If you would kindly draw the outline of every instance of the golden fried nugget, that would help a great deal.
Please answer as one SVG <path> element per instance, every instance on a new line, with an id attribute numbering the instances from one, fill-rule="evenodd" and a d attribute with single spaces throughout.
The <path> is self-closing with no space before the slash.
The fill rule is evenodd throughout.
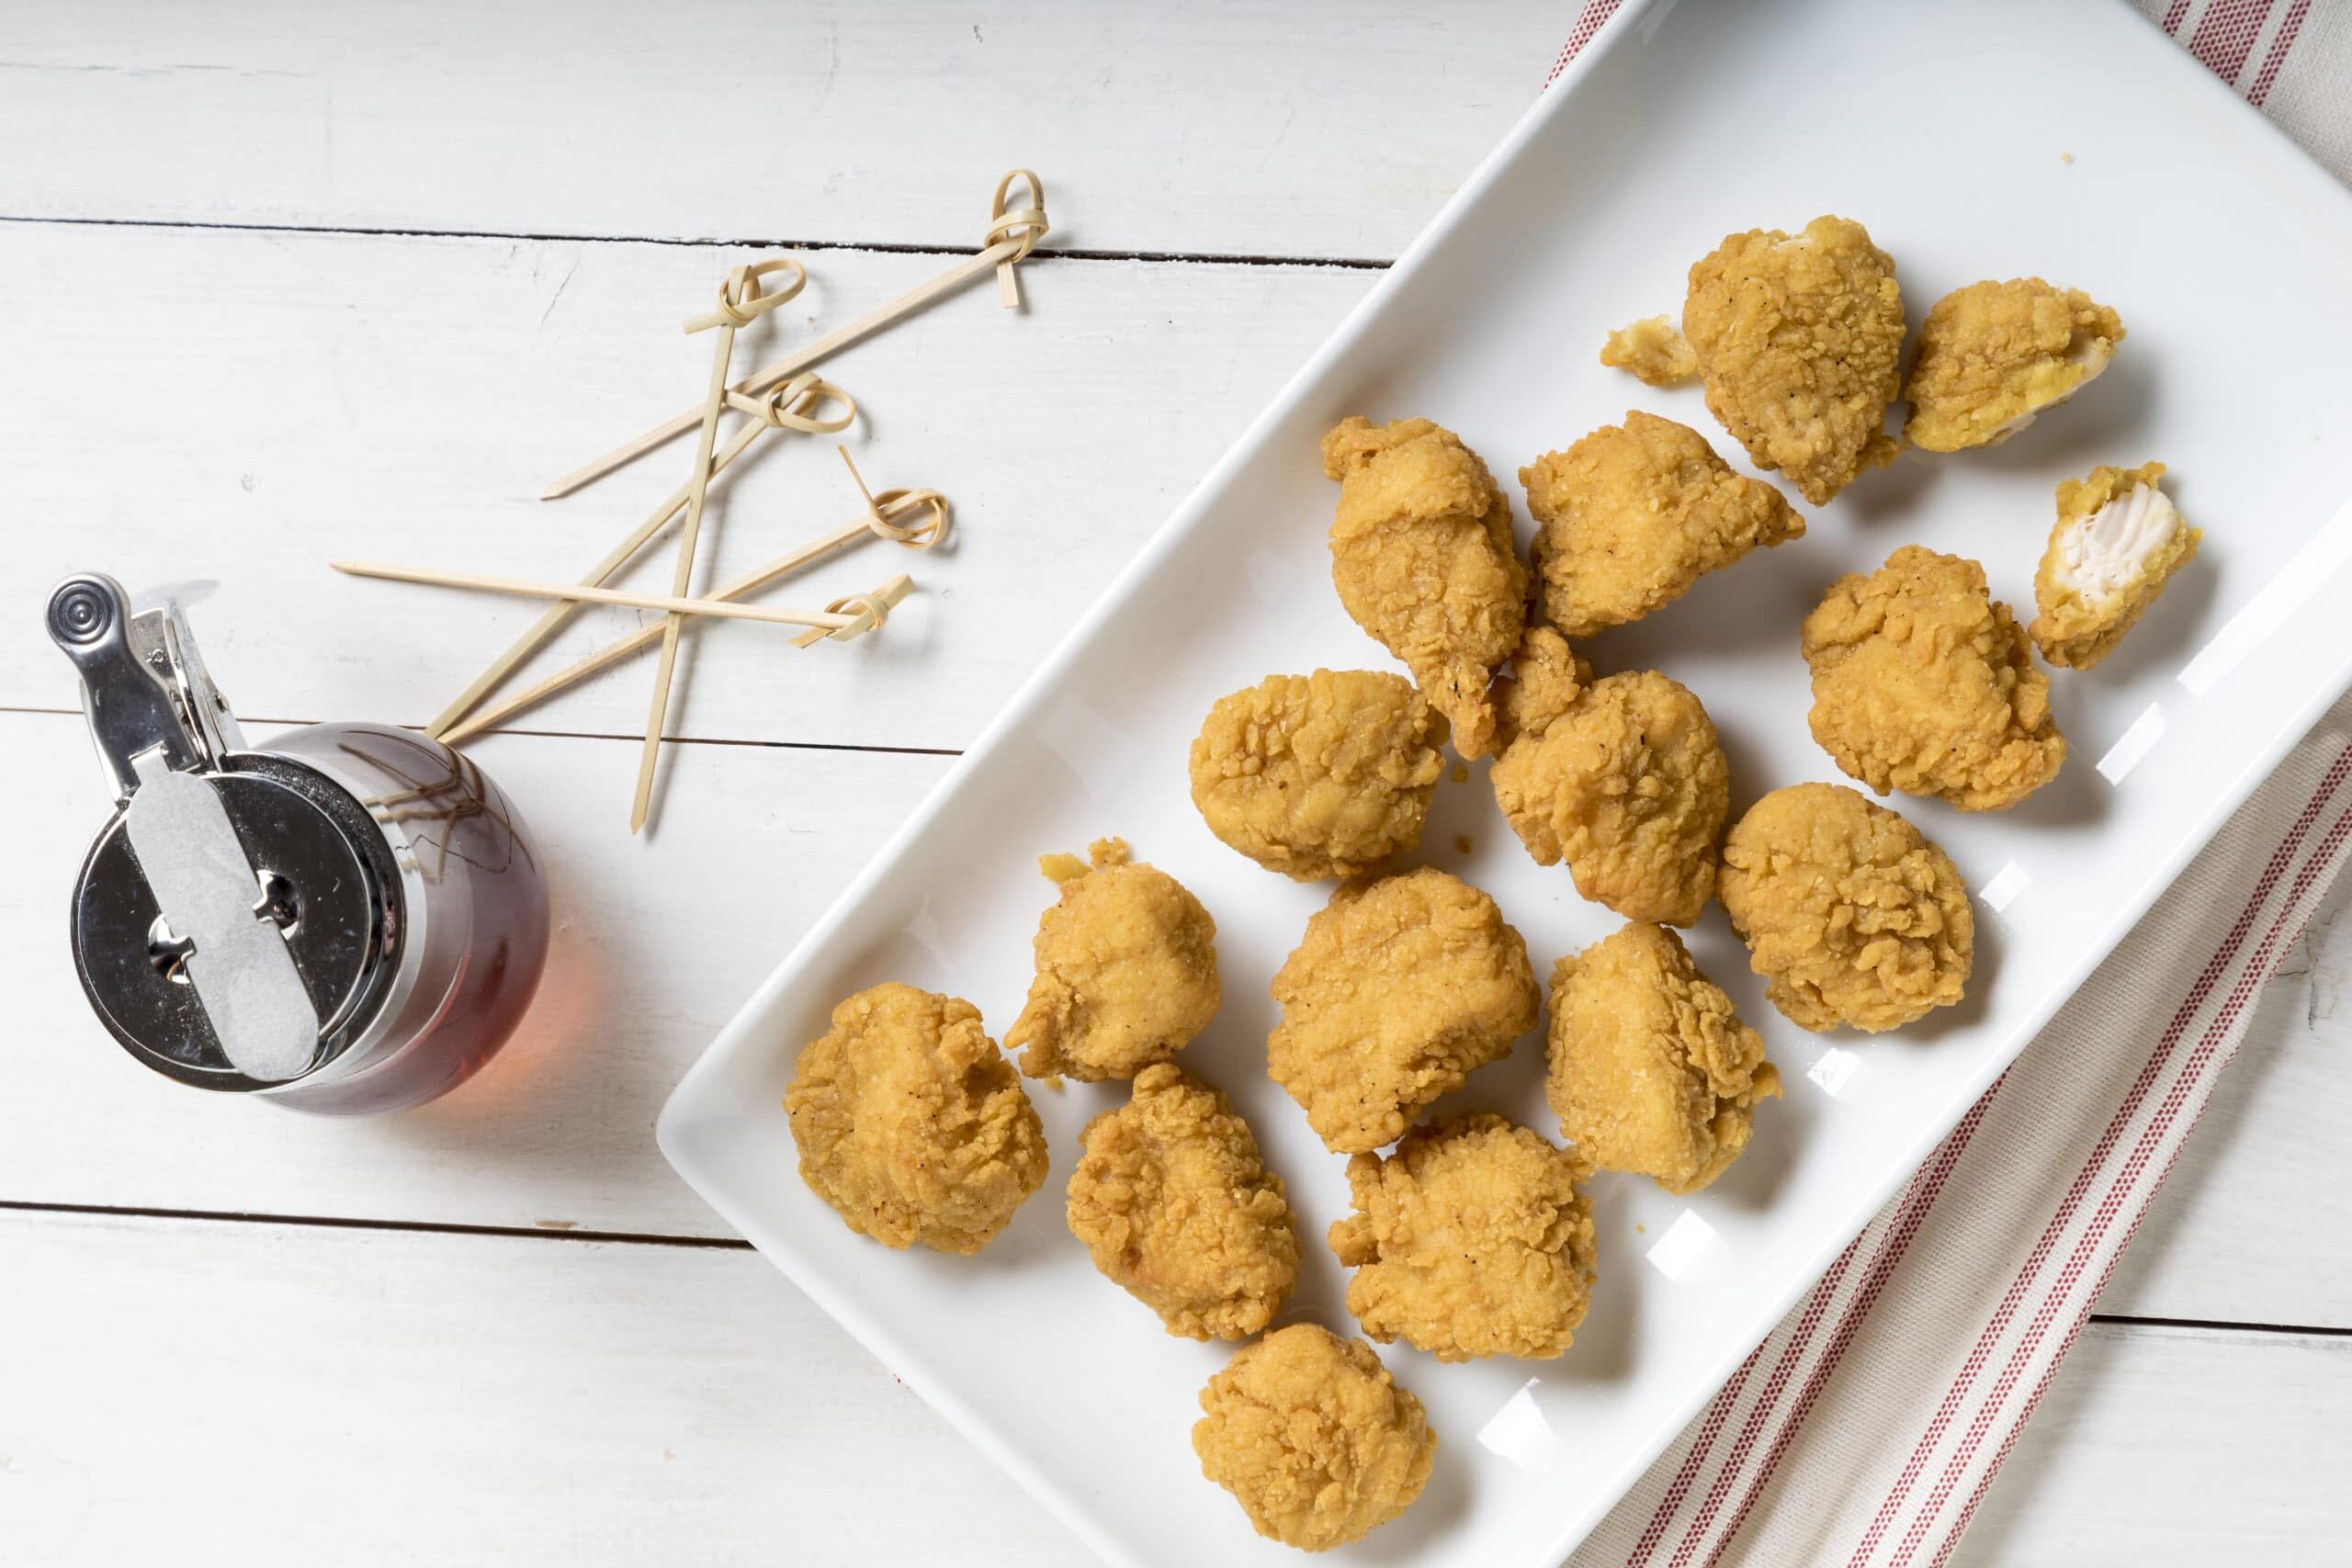
<path id="1" fill-rule="evenodd" d="M 1548 1360 L 1565 1352 L 1586 1314 L 1595 1260 L 1595 1229 L 1589 1208 L 1577 1185 L 1589 1168 L 1533 1132 L 1492 1113 L 1468 1113 L 1410 1131 L 1391 1156 L 1355 1154 L 1346 1168 L 1356 1213 L 1331 1225 L 1328 1241 L 1342 1265 L 1355 1269 L 1345 1303 L 1369 1337 L 1384 1344 L 1400 1338 L 1446 1362 L 1496 1356 Z"/>
<path id="2" fill-rule="evenodd" d="M 1668 387 L 1690 378 L 1699 373 L 1696 352 L 1667 316 L 1663 315 L 1639 320 L 1609 333 L 1600 353 L 1600 363 L 1608 367 L 1625 368 L 1650 387 Z"/>
<path id="3" fill-rule="evenodd" d="M 1842 1023 L 1869 1032 L 1888 1031 L 1961 999 L 1973 963 L 1973 909 L 1951 859 L 1905 819 L 1846 786 L 1815 783 L 1774 790 L 1753 806 L 1727 834 L 1718 895 L 1775 1007 L 1802 1028 L 1824 1032 Z"/>
<path id="4" fill-rule="evenodd" d="M 1657 924 L 1632 923 L 1555 965 L 1549 1001 L 1547 1100 L 1577 1152 L 1600 1168 L 1648 1175 L 1669 1193 L 1699 1191 L 1720 1176 L 1749 1143 L 1756 1103 L 1781 1093 L 1780 1076 L 1767 1060 L 1761 1037 L 1739 1020 L 1727 995 L 1701 974 L 1677 934 Z"/>
<path id="5" fill-rule="evenodd" d="M 1272 980 L 1272 992 L 1283 1013 L 1268 1043 L 1269 1074 L 1302 1105 L 1314 1130 L 1335 1153 L 1368 1152 L 1397 1139 L 1419 1111 L 1462 1083 L 1470 1071 L 1503 1056 L 1537 1022 L 1541 997 L 1521 938 L 1487 895 L 1439 870 L 1424 867 L 1393 876 L 1342 886 L 1309 921 L 1302 941 Z"/>
<path id="6" fill-rule="evenodd" d="M 1638 619 L 1680 597 L 1702 574 L 1731 565 L 1753 549 L 1803 536 L 1805 523 L 1774 487 L 1733 472 L 1697 432 L 1674 422 L 1633 410 L 1623 426 L 1605 426 L 1519 470 L 1538 528 L 1532 547 L 1544 615 L 1566 636 L 1580 637 Z"/>
<path id="7" fill-rule="evenodd" d="M 1082 1134 L 1083 1153 L 1068 1189 L 1068 1224 L 1102 1274 L 1158 1314 L 1171 1335 L 1199 1339 L 1246 1337 L 1264 1327 L 1295 1287 L 1299 1255 L 1281 1179 L 1265 1169 L 1252 1132 L 1223 1093 L 1167 1063 L 1148 1066 L 1135 1077 L 1128 1105 L 1095 1117 Z"/>
<path id="8" fill-rule="evenodd" d="M 1491 771 L 1498 805 L 1538 864 L 1566 862 L 1581 894 L 1631 919 L 1690 925 L 1701 915 L 1715 884 L 1718 842 L 1728 807 L 1728 768 L 1714 728 L 1695 694 L 1659 672 L 1618 673 L 1583 686 L 1564 712 L 1541 729 L 1518 729 Z M 1529 640 L 1555 634 L 1540 627 Z"/>
<path id="9" fill-rule="evenodd" d="M 2034 278 L 1975 282 L 1944 296 L 1928 310 L 1918 337 L 1905 393 L 1912 409 L 1904 432 L 1911 445 L 1943 453 L 1998 443 L 2029 424 L 2039 412 L 2064 401 L 2102 372 L 2126 334 L 2117 313 L 2078 289 L 2062 289 Z"/>
<path id="10" fill-rule="evenodd" d="M 2045 660 L 2055 666 L 2088 669 L 2106 658 L 2154 603 L 2177 572 L 2195 557 L 2203 534 L 2186 524 L 2158 485 L 2166 466 L 2153 462 L 2127 471 L 2102 465 L 2083 480 L 2064 480 L 2058 487 L 2058 517 L 2035 578 L 2038 614 L 2028 631 Z"/>
<path id="11" fill-rule="evenodd" d="M 1016 1074 L 984 1031 L 978 1010 L 967 1001 L 893 982 L 856 993 L 834 1008 L 829 1032 L 803 1047 L 785 1099 L 804 1181 L 856 1232 L 897 1249 L 917 1243 L 944 1253 L 974 1254 L 997 1235 L 1046 1178 L 1047 1153 L 1041 1122 Z"/>
<path id="12" fill-rule="evenodd" d="M 1024 1008 L 1004 1041 L 1008 1052 L 1025 1049 L 1021 1070 L 1035 1077 L 1066 1077 L 1086 1081 L 1132 1077 L 1141 1067 L 1170 1058 L 1209 1024 L 1222 1000 L 1214 944 L 1216 923 L 1200 901 L 1172 877 L 1147 863 L 1132 863 L 1126 843 L 1111 838 L 1091 845 L 1091 867 L 1080 866 L 1072 857 L 1050 857 L 1048 874 L 1062 871 L 1059 900 L 1043 913 L 1035 942 L 1036 971 Z"/>
<path id="13" fill-rule="evenodd" d="M 1991 600 L 1984 570 L 1976 562 L 1913 546 L 1896 550 L 1877 573 L 1841 577 L 1803 624 L 1801 646 L 1812 671 L 1811 733 L 1843 771 L 1878 791 L 1937 795 L 1962 810 L 2007 809 L 2058 774 L 2067 749 L 2050 708 L 2048 678 L 2032 664 L 2026 637 L 2005 604 Z"/>
<path id="14" fill-rule="evenodd" d="M 1527 570 L 1516 553 L 1509 502 L 1482 461 L 1451 432 L 1420 418 L 1378 426 L 1353 416 L 1329 432 L 1321 444 L 1326 473 L 1342 487 L 1329 537 L 1335 585 L 1351 616 L 1409 667 L 1422 693 L 1450 722 L 1454 745 L 1464 759 L 1479 757 L 1491 748 L 1494 718 L 1487 695 L 1492 674 L 1520 641 L 1525 613 Z"/>
<path id="15" fill-rule="evenodd" d="M 1277 675 L 1217 701 L 1190 750 L 1191 797 L 1216 838 L 1261 864 L 1301 881 L 1363 874 L 1396 852 L 1417 847 L 1432 792 L 1442 773 L 1445 723 L 1407 680 L 1386 672 L 1316 671 L 1311 676 Z"/>
<path id="16" fill-rule="evenodd" d="M 1865 468 L 1891 460 L 1897 445 L 1883 432 L 1886 410 L 1897 396 L 1905 318 L 1893 260 L 1872 243 L 1862 224 L 1823 215 L 1794 237 L 1775 230 L 1734 234 L 1690 268 L 1681 327 L 1697 353 L 1708 406 L 1761 468 L 1783 470 L 1810 502 L 1825 504 Z"/>
<path id="17" fill-rule="evenodd" d="M 1209 1381 L 1199 1397 L 1204 1416 L 1193 1428 L 1193 1445 L 1206 1478 L 1231 1493 L 1260 1534 L 1305 1551 L 1320 1551 L 1354 1541 L 1403 1512 L 1419 1495 L 1431 1472 L 1436 1443 L 1419 1400 L 1396 1383 L 1370 1347 L 1360 1339 L 1343 1339 L 1312 1324 L 1294 1324 L 1243 1348 Z"/>

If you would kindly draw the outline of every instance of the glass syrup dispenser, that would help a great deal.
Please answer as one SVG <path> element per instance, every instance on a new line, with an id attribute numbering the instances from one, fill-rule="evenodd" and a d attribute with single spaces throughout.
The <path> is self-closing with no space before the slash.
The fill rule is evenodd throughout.
<path id="1" fill-rule="evenodd" d="M 77 973 L 93 1009 L 119 1043 L 146 1067 L 194 1087 L 261 1096 L 293 1109 L 348 1115 L 422 1104 L 460 1083 L 495 1053 L 522 1019 L 544 968 L 550 923 L 544 873 L 512 803 L 470 761 L 421 734 L 369 723 L 310 724 L 251 749 L 203 667 L 176 589 L 143 596 L 136 607 L 112 578 L 86 573 L 62 582 L 48 602 L 47 629 L 79 671 L 85 712 L 117 806 L 85 860 L 71 899 L 71 942 Z"/>

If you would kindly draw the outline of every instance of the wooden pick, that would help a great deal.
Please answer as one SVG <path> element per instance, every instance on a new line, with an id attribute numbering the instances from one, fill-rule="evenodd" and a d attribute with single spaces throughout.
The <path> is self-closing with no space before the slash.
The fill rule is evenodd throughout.
<path id="1" fill-rule="evenodd" d="M 860 618 L 855 611 L 805 611 L 745 604 L 724 600 L 641 593 L 628 591 L 362 561 L 331 562 L 334 570 L 356 576 L 470 590 L 517 597 L 582 601 L 662 612 L 671 616 L 706 615 L 816 628 L 822 636 L 847 629 Z M 652 636 L 661 636 L 662 625 L 645 628 Z"/>
<path id="2" fill-rule="evenodd" d="M 712 458 L 713 476 L 741 457 L 763 432 L 777 429 L 825 434 L 845 428 L 858 416 L 857 403 L 847 392 L 810 373 L 796 377 L 755 401 L 759 421 L 738 429 Z M 554 635 L 578 608 L 581 600 L 568 599 L 553 604 L 427 726 L 426 734 L 445 740 L 458 723 Z M 682 483 L 581 580 L 583 586 L 604 586 L 689 502 L 692 480 Z M 842 407 L 844 413 L 820 419 L 808 412 L 829 400 Z"/>
<path id="3" fill-rule="evenodd" d="M 714 592 L 710 598 L 727 603 L 743 599 L 822 556 L 873 534 L 916 549 L 929 549 L 944 537 L 950 526 L 948 503 L 936 491 L 891 489 L 872 497 L 869 512 L 839 530 L 767 563 Z M 516 695 L 476 714 L 440 737 L 446 743 L 456 747 L 660 639 L 659 624 L 640 627 L 556 672 Z M 899 519 L 927 508 L 930 519 L 910 528 L 899 525 Z"/>
<path id="4" fill-rule="evenodd" d="M 1005 175 L 996 188 L 983 249 L 935 278 L 753 373 L 732 389 L 749 395 L 757 394 L 995 270 L 999 276 L 1001 301 L 1007 309 L 1020 305 L 1013 268 L 1049 231 L 1042 184 L 1033 172 L 1018 168 Z M 551 483 L 542 493 L 543 501 L 560 498 L 597 479 L 694 428 L 704 410 L 697 404 Z M 1004 204 L 1015 180 L 1028 183 L 1033 204 L 1009 211 Z"/>
<path id="5" fill-rule="evenodd" d="M 689 595 L 720 417 L 724 411 L 736 332 L 791 295 L 763 299 L 762 276 L 781 266 L 791 265 L 804 281 L 797 263 L 787 259 L 735 267 L 720 287 L 716 312 L 687 320 L 683 330 L 689 333 L 717 328 L 710 378 L 689 485 L 689 498 L 676 554 L 672 592 L 675 599 Z M 674 613 L 666 616 L 631 811 L 631 833 L 640 830 L 650 812 L 651 792 L 684 617 Z"/>

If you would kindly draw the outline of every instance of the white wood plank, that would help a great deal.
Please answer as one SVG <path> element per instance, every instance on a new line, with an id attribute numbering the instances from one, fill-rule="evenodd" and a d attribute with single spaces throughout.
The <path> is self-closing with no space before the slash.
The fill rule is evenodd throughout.
<path id="1" fill-rule="evenodd" d="M 685 476 L 686 443 L 560 503 L 533 500 L 544 481 L 699 394 L 709 346 L 677 331 L 741 253 L 680 247 L 35 225 L 7 229 L 0 252 L 0 424 L 11 437 L 0 492 L 16 592 L 0 625 L 0 706 L 71 706 L 70 671 L 39 631 L 39 587 L 74 570 L 107 569 L 131 583 L 209 575 L 227 586 L 198 616 L 216 675 L 244 713 L 275 717 L 427 719 L 538 614 L 530 603 L 340 578 L 325 563 L 347 555 L 547 579 L 582 572 Z M 919 590 L 879 637 L 797 653 L 774 627 L 726 624 L 695 634 L 672 732 L 708 737 L 953 748 L 968 740 L 1374 279 L 1365 270 L 1053 260 L 1031 268 L 1025 315 L 978 289 L 847 353 L 828 370 L 867 411 L 852 448 L 874 485 L 936 487 L 956 505 L 957 537 L 930 558 L 875 544 L 770 592 L 772 604 L 808 604 L 911 571 Z M 746 570 L 853 517 L 856 501 L 827 438 L 776 435 L 744 461 L 705 529 L 706 582 Z M 809 257 L 810 285 L 751 350 L 838 322 L 937 272 L 936 257 L 824 251 Z M 651 669 L 640 659 L 526 718 L 558 730 L 641 733 Z M 634 621 L 582 615 L 556 651 L 567 662 Z M 629 581 L 667 586 L 666 550 Z"/>
<path id="2" fill-rule="evenodd" d="M 2342 1135 L 2342 1106 L 2352 1089 L 2352 1010 L 2343 1006 L 2352 983 L 2352 884 L 2339 885 L 2260 1005 L 2247 1038 L 2098 1305 L 2105 1314 L 2352 1327 L 2352 1147 Z"/>
<path id="3" fill-rule="evenodd" d="M 2077 1342 L 1984 1502 L 1952 1561 L 1960 1568 L 2078 1568 L 2086 1563 L 2206 1564 L 2258 1562 L 2271 1568 L 2342 1564 L 2352 1521 L 2352 1491 L 2342 1483 L 2344 1401 L 2352 1397 L 2352 1343 L 2334 1337 L 2209 1332 L 2093 1324 Z"/>
<path id="4" fill-rule="evenodd" d="M 1088 1560 L 1078 1543 L 753 1253 L 530 1240 L 0 1213 L 0 1561 L 118 1568 L 131 1563 L 418 1565 L 785 1562 L 1077 1566 Z"/>
<path id="5" fill-rule="evenodd" d="M 1536 96 L 1579 7 L 1567 0 L 1429 6 L 1405 0 L 1269 6 L 1234 0 L 1177 7 L 1051 3 L 763 5 L 559 0 L 487 6 L 428 0 L 366 6 L 230 7 L 21 0 L 0 18 L 0 214 L 572 235 L 978 244 L 989 189 L 1001 170 L 1026 164 L 1047 177 L 1055 243 L 1099 250 L 1386 258 L 1395 255 Z"/>
<path id="6" fill-rule="evenodd" d="M 632 842 L 625 827 L 637 747 L 624 741 L 495 737 L 478 758 L 516 800 L 550 869 L 558 923 L 547 979 L 524 1029 L 476 1080 L 425 1109 L 385 1119 L 317 1118 L 177 1086 L 136 1066 L 90 1016 L 63 950 L 63 901 L 107 805 L 77 717 L 0 714 L 0 753 L 32 764 L 0 770 L 0 808 L 22 833 L 0 888 L 0 931 L 11 946 L 8 1048 L 20 1091 L 0 1096 L 0 1200 L 695 1235 L 730 1234 L 662 1162 L 650 1135 L 655 1114 L 684 1069 L 942 773 L 944 758 L 711 745 L 672 749 L 658 835 Z"/>
<path id="7" fill-rule="evenodd" d="M 21 1557 L 62 1563 L 616 1563 L 736 1562 L 1079 1564 L 1081 1549 L 752 1253 L 526 1239 L 6 1213 L 0 1236 L 0 1543 Z M 2340 1410 L 2352 1396 L 2352 1344 L 2343 1339 L 2092 1326 L 1987 1501 L 1961 1560 L 1972 1563 L 2334 1563 L 2352 1520 L 2352 1495 L 2339 1483 Z"/>

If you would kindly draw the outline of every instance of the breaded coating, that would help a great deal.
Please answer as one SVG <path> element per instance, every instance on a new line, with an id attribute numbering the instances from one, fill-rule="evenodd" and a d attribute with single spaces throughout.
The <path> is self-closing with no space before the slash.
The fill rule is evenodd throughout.
<path id="1" fill-rule="evenodd" d="M 1021 1070 L 1036 1078 L 1066 1077 L 1086 1081 L 1128 1078 L 1151 1063 L 1167 1061 L 1208 1025 L 1222 999 L 1214 943 L 1216 923 L 1199 900 L 1171 876 L 1146 863 L 1133 863 L 1125 841 L 1110 838 L 1091 845 L 1091 867 L 1067 856 L 1048 857 L 1044 865 L 1060 884 L 1059 900 L 1043 913 L 1034 944 L 1036 971 L 1024 1008 L 1004 1041 L 1007 1051 L 1024 1051 Z"/>
<path id="2" fill-rule="evenodd" d="M 1752 550 L 1804 536 L 1804 521 L 1772 486 L 1733 472 L 1697 432 L 1674 422 L 1633 410 L 1623 426 L 1605 426 L 1519 470 L 1537 528 L 1532 552 L 1545 616 L 1566 636 L 1580 637 L 1639 619 L 1680 597 L 1704 573 L 1734 564 Z"/>
<path id="3" fill-rule="evenodd" d="M 1811 733 L 1843 771 L 1878 791 L 1937 795 L 1962 810 L 2007 809 L 2057 775 L 2067 749 L 2050 709 L 2048 678 L 2032 663 L 2025 634 L 2005 604 L 1991 600 L 1984 570 L 1974 561 L 1912 546 L 1896 550 L 1878 572 L 1841 577 L 1802 625 L 1802 649 L 1812 671 Z"/>
<path id="4" fill-rule="evenodd" d="M 1294 1324 L 1243 1348 L 1207 1382 L 1199 1398 L 1204 1416 L 1193 1428 L 1193 1445 L 1207 1479 L 1229 1491 L 1261 1535 L 1309 1552 L 1351 1543 L 1403 1512 L 1419 1495 L 1430 1474 L 1436 1443 L 1419 1400 L 1396 1384 L 1369 1346 L 1308 1324 Z"/>
<path id="5" fill-rule="evenodd" d="M 1749 1143 L 1756 1102 L 1782 1091 L 1758 1033 L 1739 1020 L 1727 995 L 1701 974 L 1676 933 L 1655 924 L 1634 923 L 1555 964 L 1549 1000 L 1547 1100 L 1577 1152 L 1600 1168 L 1648 1175 L 1669 1193 L 1699 1191 L 1719 1177 Z"/>
<path id="6" fill-rule="evenodd" d="M 1681 326 L 1698 355 L 1708 406 L 1761 468 L 1783 470 L 1809 502 L 1825 504 L 1865 468 L 1891 460 L 1897 446 L 1883 430 L 1886 410 L 1897 396 L 1905 318 L 1893 260 L 1874 245 L 1861 223 L 1823 215 L 1794 237 L 1775 230 L 1734 234 L 1690 268 Z"/>
<path id="7" fill-rule="evenodd" d="M 1519 728 L 1491 771 L 1498 807 L 1538 864 L 1567 863 L 1580 894 L 1630 919 L 1688 925 L 1697 920 L 1714 887 L 1719 840 L 1728 807 L 1728 768 L 1714 728 L 1695 694 L 1662 673 L 1642 671 L 1613 674 L 1582 687 L 1562 714 L 1542 729 Z M 1529 640 L 1558 635 L 1540 627 Z"/>
<path id="8" fill-rule="evenodd" d="M 1891 1030 L 1961 999 L 1973 964 L 1973 909 L 1951 859 L 1905 819 L 1846 786 L 1814 783 L 1787 787 L 1765 795 L 1733 827 L 1726 838 L 1718 895 L 1774 1005 L 1795 1024 L 1821 1032 L 1845 1024 L 1871 1032 Z"/>
<path id="9" fill-rule="evenodd" d="M 1627 369 L 1649 387 L 1668 387 L 1690 378 L 1699 373 L 1696 352 L 1667 316 L 1663 315 L 1639 320 L 1609 333 L 1600 353 L 1600 363 L 1605 367 Z"/>
<path id="10" fill-rule="evenodd" d="M 1537 1022 L 1541 998 L 1521 939 L 1487 895 L 1439 870 L 1424 867 L 1393 876 L 1342 886 L 1309 921 L 1301 942 L 1273 978 L 1271 991 L 1283 1013 L 1268 1042 L 1269 1074 L 1305 1109 L 1311 1126 L 1334 1152 L 1365 1152 L 1396 1141 L 1421 1109 L 1461 1084 L 1472 1070 L 1502 1057 Z"/>
<path id="11" fill-rule="evenodd" d="M 1335 586 L 1351 616 L 1409 667 L 1423 694 L 1450 722 L 1454 746 L 1466 760 L 1491 750 L 1494 720 L 1487 692 L 1493 671 L 1515 649 L 1523 628 L 1528 570 L 1516 553 L 1509 502 L 1480 458 L 1450 432 L 1422 418 L 1377 426 L 1353 416 L 1332 429 L 1321 442 L 1326 474 L 1342 487 L 1329 537 Z"/>
<path id="12" fill-rule="evenodd" d="M 1920 329 L 1905 393 L 1912 408 L 1904 434 L 1912 446 L 1943 453 L 1998 443 L 2024 427 L 2041 412 L 2062 402 L 2103 371 L 2126 334 L 2118 314 L 2078 289 L 2063 289 L 2034 277 L 1974 283 L 1949 293 L 1930 308 Z"/>
<path id="13" fill-rule="evenodd" d="M 856 1232 L 897 1249 L 917 1243 L 945 1254 L 974 1254 L 997 1235 L 1046 1178 L 1047 1153 L 1041 1122 L 1011 1064 L 985 1032 L 978 1010 L 967 1001 L 891 982 L 856 993 L 834 1008 L 829 1032 L 803 1047 L 784 1101 L 797 1146 L 801 1179 Z"/>
<path id="14" fill-rule="evenodd" d="M 2202 530 L 2188 526 L 2159 484 L 2166 466 L 2154 462 L 2128 471 L 2102 465 L 2083 480 L 2063 480 L 2057 490 L 2058 517 L 2034 581 L 2038 615 L 2028 630 L 2045 660 L 2055 666 L 2088 669 L 2106 658 L 2155 602 L 2177 572 L 2197 555 Z"/>
<path id="15" fill-rule="evenodd" d="M 1347 1174 L 1356 1213 L 1330 1225 L 1328 1241 L 1342 1265 L 1355 1269 L 1345 1305 L 1371 1338 L 1385 1344 L 1400 1339 L 1447 1362 L 1495 1356 L 1549 1360 L 1566 1352 L 1586 1314 L 1595 1260 L 1595 1229 L 1589 1208 L 1577 1184 L 1590 1168 L 1535 1133 L 1492 1113 L 1468 1113 L 1412 1130 L 1389 1157 L 1360 1153 L 1349 1161 Z"/>
<path id="16" fill-rule="evenodd" d="M 1552 626 L 1532 624 L 1512 660 L 1510 674 L 1498 679 L 1496 689 L 1499 737 L 1506 750 L 1521 738 L 1540 739 L 1548 727 L 1569 711 L 1594 676 L 1588 662 L 1575 653 L 1565 637 Z"/>
<path id="17" fill-rule="evenodd" d="M 1266 867 L 1302 881 L 1361 875 L 1393 855 L 1417 847 L 1431 795 L 1443 770 L 1441 747 L 1447 726 L 1408 682 L 1387 672 L 1316 671 L 1311 676 L 1274 675 L 1214 704 L 1190 751 L 1191 796 L 1216 838 Z"/>
<path id="18" fill-rule="evenodd" d="M 1068 1190 L 1068 1224 L 1102 1274 L 1158 1314 L 1172 1336 L 1242 1339 L 1264 1327 L 1295 1287 L 1299 1253 L 1281 1179 L 1265 1169 L 1252 1132 L 1222 1092 L 1162 1062 L 1136 1074 L 1127 1105 L 1095 1117 L 1082 1134 L 1083 1151 Z"/>

